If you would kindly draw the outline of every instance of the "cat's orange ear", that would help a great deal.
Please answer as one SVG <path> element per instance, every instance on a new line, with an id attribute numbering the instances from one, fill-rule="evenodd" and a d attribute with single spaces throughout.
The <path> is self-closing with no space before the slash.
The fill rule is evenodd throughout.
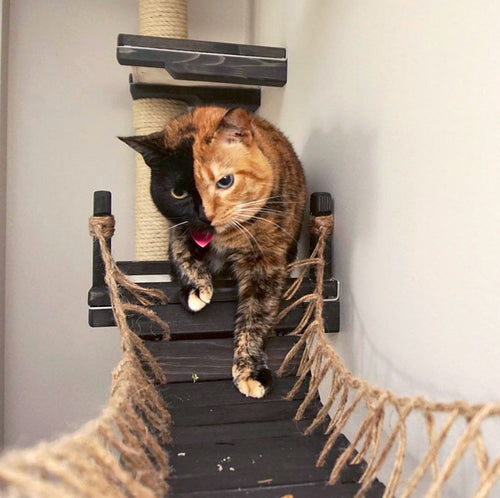
<path id="1" fill-rule="evenodd" d="M 240 142 L 247 146 L 251 144 L 253 137 L 251 125 L 251 119 L 249 114 L 244 108 L 233 108 L 226 113 L 217 128 L 217 133 L 221 136 L 228 142 Z"/>

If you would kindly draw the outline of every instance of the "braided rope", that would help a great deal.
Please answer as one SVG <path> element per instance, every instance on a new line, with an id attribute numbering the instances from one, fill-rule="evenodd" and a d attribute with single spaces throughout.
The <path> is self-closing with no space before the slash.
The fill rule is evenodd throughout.
<path id="1" fill-rule="evenodd" d="M 282 374 L 293 357 L 305 346 L 298 373 L 299 378 L 287 397 L 292 398 L 308 374 L 312 376 L 308 394 L 296 413 L 296 420 L 301 418 L 306 408 L 319 393 L 320 382 L 330 372 L 332 377 L 330 390 L 322 408 L 305 433 L 310 433 L 326 421 L 335 402 L 337 407 L 326 430 L 329 437 L 317 461 L 317 466 L 323 466 L 335 441 L 356 409 L 365 405 L 365 417 L 351 443 L 337 460 L 331 472 L 329 482 L 333 485 L 340 477 L 340 473 L 344 465 L 358 463 L 365 457 L 368 464 L 359 480 L 361 486 L 355 498 L 364 497 L 385 462 L 392 458 L 392 472 L 387 483 L 384 498 L 396 496 L 407 498 L 413 494 L 417 486 L 430 470 L 432 482 L 424 496 L 438 498 L 446 483 L 468 450 L 472 451 L 476 459 L 479 482 L 474 498 L 485 498 L 500 477 L 500 455 L 491 463 L 484 442 L 480 426 L 488 420 L 500 417 L 500 402 L 471 405 L 464 401 L 434 402 L 422 397 L 402 397 L 355 376 L 345 365 L 329 342 L 325 333 L 323 317 L 323 272 L 325 264 L 323 256 L 327 238 L 333 232 L 333 216 L 312 218 L 311 232 L 318 235 L 318 243 L 309 259 L 293 263 L 288 269 L 300 268 L 298 279 L 286 294 L 287 299 L 291 299 L 311 266 L 315 267 L 317 278 L 315 291 L 304 298 L 299 299 L 282 311 L 280 319 L 297 306 L 297 302 L 310 301 L 304 318 L 293 333 L 302 336 L 285 358 L 278 372 Z M 428 438 L 428 449 L 413 470 L 406 458 L 407 448 L 408 418 L 413 414 L 421 416 L 426 427 Z M 393 423 L 385 441 L 381 437 L 386 412 L 396 413 L 397 421 Z M 440 429 L 436 429 L 436 414 L 450 414 Z M 412 475 L 406 483 L 401 482 L 405 465 Z M 452 434 L 462 425 L 466 425 L 458 439 L 454 440 Z M 450 453 L 446 457 L 444 445 L 454 444 Z M 360 447 L 359 454 L 355 453 L 356 447 Z M 439 463 L 444 458 L 444 464 L 440 467 Z"/>
<path id="2" fill-rule="evenodd" d="M 50 443 L 43 442 L 32 448 L 7 452 L 0 460 L 0 495 L 12 497 L 26 496 L 54 498 L 103 496 L 124 498 L 128 497 L 151 498 L 166 495 L 168 488 L 166 481 L 170 471 L 167 456 L 161 446 L 171 439 L 169 435 L 170 416 L 153 383 L 154 379 L 162 383 L 166 381 L 164 373 L 142 342 L 129 328 L 126 318 L 126 310 L 132 310 L 154 319 L 157 323 L 161 323 L 168 338 L 168 326 L 159 320 L 150 310 L 142 306 L 125 303 L 121 295 L 123 288 L 143 304 L 152 304 L 156 299 L 165 302 L 165 296 L 158 291 L 142 288 L 127 280 L 112 258 L 105 240 L 114 234 L 114 220 L 112 216 L 91 218 L 89 222 L 90 234 L 99 241 L 102 257 L 105 267 L 105 280 L 109 290 L 113 313 L 121 334 L 122 358 L 113 372 L 110 398 L 108 404 L 99 417 L 89 422 L 76 432 Z"/>

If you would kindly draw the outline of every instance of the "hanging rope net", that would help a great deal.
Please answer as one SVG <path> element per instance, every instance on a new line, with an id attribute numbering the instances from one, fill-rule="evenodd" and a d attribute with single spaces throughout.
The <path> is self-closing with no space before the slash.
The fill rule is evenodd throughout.
<path id="1" fill-rule="evenodd" d="M 42 443 L 30 449 L 9 452 L 0 459 L 0 495 L 17 497 L 24 496 L 45 498 L 102 496 L 109 497 L 156 497 L 165 495 L 168 490 L 167 480 L 169 473 L 168 458 L 161 446 L 170 441 L 169 430 L 170 416 L 162 400 L 154 386 L 154 382 L 165 383 L 165 375 L 142 342 L 127 324 L 126 312 L 131 311 L 142 314 L 162 325 L 167 338 L 169 334 L 168 326 L 158 319 L 146 306 L 156 301 L 165 302 L 164 296 L 156 290 L 144 289 L 129 281 L 117 267 L 106 244 L 106 239 L 112 237 L 114 230 L 114 218 L 110 216 L 90 218 L 90 234 L 99 241 L 106 274 L 105 280 L 109 290 L 114 318 L 121 334 L 122 358 L 113 372 L 110 398 L 107 406 L 99 417 L 89 422 L 75 433 L 51 443 Z M 121 296 L 122 290 L 127 290 L 139 301 L 140 305 L 126 303 Z"/>
<path id="2" fill-rule="evenodd" d="M 347 464 L 366 461 L 365 471 L 360 480 L 361 486 L 355 497 L 363 497 L 384 463 L 391 463 L 392 471 L 383 496 L 410 497 L 426 475 L 432 476 L 425 497 L 438 497 L 468 449 L 473 449 L 479 482 L 474 497 L 486 497 L 500 476 L 500 457 L 489 457 L 481 430 L 486 421 L 500 416 L 500 403 L 471 405 L 463 401 L 445 403 L 433 402 L 421 397 L 401 397 L 357 377 L 347 368 L 327 339 L 323 321 L 323 277 L 325 244 L 333 228 L 333 217 L 313 217 L 312 229 L 318 237 L 318 243 L 310 258 L 292 263 L 289 270 L 299 270 L 299 276 L 284 297 L 292 299 L 310 268 L 315 268 L 316 284 L 314 292 L 297 299 L 281 313 L 280 319 L 301 303 L 308 302 L 303 319 L 293 333 L 301 336 L 282 362 L 280 373 L 295 355 L 304 347 L 295 385 L 287 396 L 291 400 L 307 376 L 311 375 L 308 393 L 295 415 L 300 420 L 308 406 L 317 396 L 321 383 L 330 378 L 329 393 L 316 417 L 307 429 L 306 435 L 326 422 L 327 441 L 315 465 L 322 466 L 336 439 L 344 428 L 356 409 L 362 408 L 364 416 L 352 441 L 338 458 L 330 474 L 330 485 L 338 481 L 342 468 Z M 8 452 L 0 458 L 0 492 L 3 496 L 70 497 L 104 496 L 109 497 L 149 497 L 164 496 L 168 491 L 168 458 L 163 446 L 170 441 L 169 431 L 170 415 L 153 384 L 166 382 L 164 374 L 151 354 L 127 324 L 126 313 L 130 311 L 141 313 L 162 326 L 168 339 L 169 328 L 147 307 L 157 301 L 166 302 L 163 294 L 155 290 L 145 289 L 129 281 L 118 268 L 111 256 L 106 241 L 114 232 L 113 216 L 90 218 L 90 234 L 99 241 L 115 320 L 121 335 L 122 358 L 113 373 L 111 393 L 108 405 L 99 417 L 89 422 L 76 432 L 50 443 L 41 443 L 33 448 Z M 412 464 L 407 457 L 408 418 L 413 414 L 421 416 L 427 429 L 428 448 L 420 462 Z M 389 411 L 397 414 L 397 419 L 384 439 L 383 435 Z M 133 295 L 140 304 L 126 303 L 122 297 L 123 289 Z M 452 449 L 441 464 L 443 448 L 452 443 Z M 410 471 L 411 477 L 402 483 L 403 468 Z M 457 438 L 453 429 L 460 423 L 464 426 Z M 444 414 L 445 422 L 438 428 L 437 419 Z"/>

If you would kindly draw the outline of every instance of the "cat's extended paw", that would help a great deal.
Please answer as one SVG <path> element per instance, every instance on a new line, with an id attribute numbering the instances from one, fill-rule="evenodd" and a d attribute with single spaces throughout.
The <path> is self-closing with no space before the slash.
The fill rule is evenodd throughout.
<path id="1" fill-rule="evenodd" d="M 256 374 L 252 373 L 250 369 L 238 370 L 234 364 L 233 366 L 232 372 L 233 376 L 233 382 L 237 389 L 243 394 L 248 397 L 261 398 L 265 396 L 272 389 L 273 381 L 273 375 L 270 369 L 266 367 L 261 367 Z"/>
<path id="2" fill-rule="evenodd" d="M 187 306 L 190 311 L 197 312 L 204 308 L 211 300 L 213 293 L 213 289 L 211 285 L 206 285 L 196 289 L 192 289 L 188 290 L 187 301 Z"/>

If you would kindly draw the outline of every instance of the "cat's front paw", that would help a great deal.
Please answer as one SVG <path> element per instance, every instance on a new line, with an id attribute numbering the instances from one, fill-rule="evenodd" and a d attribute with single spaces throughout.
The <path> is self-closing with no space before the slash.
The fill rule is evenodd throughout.
<path id="1" fill-rule="evenodd" d="M 195 289 L 187 289 L 187 299 L 186 301 L 188 309 L 193 312 L 197 312 L 204 308 L 210 302 L 213 295 L 213 287 L 210 285 L 205 285 Z"/>
<path id="2" fill-rule="evenodd" d="M 247 369 L 239 370 L 234 364 L 232 370 L 233 378 L 233 382 L 236 388 L 243 394 L 248 397 L 261 398 L 265 396 L 272 389 L 273 381 L 273 375 L 271 370 L 263 366 L 258 369 L 256 373 L 252 372 L 251 369 Z"/>

